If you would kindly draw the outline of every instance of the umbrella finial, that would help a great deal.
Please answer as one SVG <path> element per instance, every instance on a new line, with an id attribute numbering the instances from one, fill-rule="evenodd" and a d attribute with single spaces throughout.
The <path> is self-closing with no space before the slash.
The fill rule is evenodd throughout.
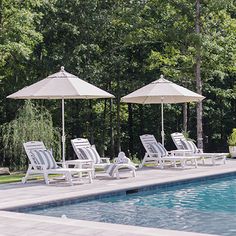
<path id="1" fill-rule="evenodd" d="M 65 70 L 64 71 L 64 66 L 61 66 L 61 68 L 60 72 L 64 72 Z"/>
<path id="2" fill-rule="evenodd" d="M 164 75 L 162 73 L 160 76 L 160 79 L 164 79 Z"/>

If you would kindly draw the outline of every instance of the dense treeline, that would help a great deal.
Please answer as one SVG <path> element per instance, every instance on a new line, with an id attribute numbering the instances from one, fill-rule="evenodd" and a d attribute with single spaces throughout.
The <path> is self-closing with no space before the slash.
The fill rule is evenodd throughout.
<path id="1" fill-rule="evenodd" d="M 160 105 L 129 105 L 120 103 L 121 97 L 146 84 L 159 78 L 160 74 L 164 74 L 166 78 L 199 93 L 199 79 L 196 74 L 196 55 L 200 57 L 199 64 L 201 75 L 200 82 L 202 94 L 207 98 L 203 101 L 203 112 L 202 117 L 204 149 L 208 151 L 227 150 L 227 137 L 235 125 L 236 117 L 236 85 L 235 81 L 236 71 L 236 6 L 233 0 L 210 0 L 206 1 L 184 0 L 165 1 L 161 0 L 135 0 L 131 1 L 121 0 L 27 0 L 23 1 L 15 0 L 0 0 L 0 82 L 1 86 L 0 101 L 0 126 L 13 120 L 19 107 L 23 105 L 24 101 L 6 100 L 6 96 L 55 72 L 59 71 L 61 64 L 68 71 L 91 83 L 115 95 L 117 99 L 111 100 L 66 100 L 66 113 L 67 155 L 73 155 L 69 140 L 74 137 L 86 137 L 95 144 L 101 154 L 115 156 L 120 149 L 141 159 L 143 152 L 138 136 L 144 133 L 153 133 L 160 141 Z M 165 105 L 165 122 L 166 144 L 167 148 L 174 148 L 170 138 L 170 133 L 175 131 L 188 130 L 192 138 L 197 139 L 197 120 L 196 103 L 186 105 Z M 52 101 L 42 100 L 33 102 L 47 108 L 52 115 L 54 126 L 60 128 L 61 124 L 60 101 Z M 1 137 L 0 142 L 0 164 L 11 165 L 12 158 L 4 152 L 4 146 Z M 199 32 L 196 31 L 196 3 L 200 3 Z"/>

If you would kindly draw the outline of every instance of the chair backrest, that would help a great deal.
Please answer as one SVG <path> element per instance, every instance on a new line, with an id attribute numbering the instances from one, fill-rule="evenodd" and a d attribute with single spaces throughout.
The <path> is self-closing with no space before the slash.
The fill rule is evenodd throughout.
<path id="1" fill-rule="evenodd" d="M 141 141 L 147 153 L 151 156 L 163 157 L 168 155 L 168 153 L 164 146 L 161 143 L 157 142 L 155 137 L 153 136 L 155 135 L 145 134 L 140 136 Z"/>
<path id="2" fill-rule="evenodd" d="M 82 138 L 75 138 L 77 139 L 72 139 L 71 142 L 73 148 L 76 154 L 78 159 L 82 159 L 81 158 L 83 159 L 81 152 L 80 153 L 79 148 L 90 148 L 91 146 L 90 141 L 89 143 L 88 139 Z"/>
<path id="3" fill-rule="evenodd" d="M 193 141 L 183 140 L 181 138 L 181 142 L 184 148 L 184 149 L 192 151 L 192 153 L 199 153 L 201 152 L 200 149 L 199 150 Z"/>
<path id="4" fill-rule="evenodd" d="M 46 150 L 46 148 L 43 142 L 39 141 L 31 141 L 23 144 L 26 153 L 30 161 L 30 162 L 34 169 L 38 169 L 36 170 L 43 169 L 39 166 L 44 166 L 45 169 L 54 169 L 58 168 L 58 166 L 54 158 L 53 159 L 52 151 L 48 150 Z"/>
<path id="5" fill-rule="evenodd" d="M 46 148 L 43 142 L 41 141 L 28 141 L 30 142 L 23 143 L 23 146 L 28 158 L 29 158 L 30 162 L 34 168 L 35 167 L 35 163 L 36 164 L 31 152 L 31 151 L 36 150 L 43 150 L 43 149 L 45 150 Z"/>
<path id="6" fill-rule="evenodd" d="M 46 148 L 43 142 L 41 141 L 28 141 L 30 142 L 23 143 L 24 149 L 26 153 L 30 160 L 31 154 L 30 152 L 33 150 L 39 150 L 46 149 Z"/>
<path id="7" fill-rule="evenodd" d="M 182 133 L 176 132 L 171 134 L 172 139 L 176 146 L 178 150 L 182 150 L 185 149 L 181 141 L 181 140 L 186 141 L 187 141 L 185 137 Z"/>
<path id="8" fill-rule="evenodd" d="M 101 160 L 100 156 L 96 149 L 94 145 L 91 145 L 88 139 L 82 138 L 78 138 L 71 140 L 72 146 L 76 154 L 78 159 L 86 159 L 94 161 L 94 164 L 100 164 Z"/>

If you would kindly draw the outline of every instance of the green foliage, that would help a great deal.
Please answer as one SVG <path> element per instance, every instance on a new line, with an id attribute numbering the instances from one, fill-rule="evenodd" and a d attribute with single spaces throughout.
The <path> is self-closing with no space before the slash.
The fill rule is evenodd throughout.
<path id="1" fill-rule="evenodd" d="M 190 138 L 190 131 L 182 131 L 182 133 L 186 139 L 186 140 L 195 142 L 195 140 Z"/>
<path id="2" fill-rule="evenodd" d="M 95 143 L 102 155 L 109 156 L 116 156 L 120 148 L 131 155 L 142 159 L 144 152 L 138 135 L 151 132 L 160 141 L 160 126 L 161 122 L 160 105 L 120 105 L 119 98 L 158 78 L 162 72 L 167 79 L 192 90 L 196 92 L 196 84 L 194 78 L 194 66 L 197 44 L 201 49 L 201 73 L 203 94 L 206 98 L 203 102 L 203 125 L 204 139 L 209 141 L 205 145 L 206 151 L 216 151 L 220 146 L 224 152 L 227 147 L 226 140 L 236 121 L 236 64 L 236 26 L 235 1 L 231 0 L 222 1 L 218 0 L 201 1 L 201 34 L 196 36 L 194 27 L 195 15 L 195 1 L 179 0 L 174 1 L 152 0 L 146 1 L 134 0 L 130 1 L 120 0 L 86 0 L 53 0 L 49 1 L 41 0 L 27 0 L 23 1 L 13 0 L 2 0 L 0 6 L 0 125 L 9 122 L 14 119 L 18 108 L 22 105 L 22 101 L 7 100 L 6 96 L 45 77 L 50 74 L 59 70 L 60 66 L 64 65 L 66 70 L 99 87 L 117 96 L 113 101 L 103 100 L 86 101 L 82 100 L 66 100 L 65 115 L 67 142 L 67 158 L 74 156 L 70 143 L 70 139 L 76 137 L 88 137 L 91 143 Z M 174 148 L 169 134 L 183 129 L 182 105 L 165 105 L 165 122 L 166 144 L 167 149 Z M 58 101 L 41 100 L 40 104 L 46 107 L 51 112 L 54 126 L 61 127 L 61 117 Z M 188 104 L 188 128 L 191 138 L 196 138 L 196 104 Z M 0 139 L 0 155 L 4 160 L 0 159 L 1 164 L 12 162 L 12 155 Z M 15 156 L 14 165 L 19 165 Z"/>
<path id="3" fill-rule="evenodd" d="M 130 156 L 130 159 L 133 163 L 138 164 L 140 164 L 140 160 L 137 155 L 138 154 L 134 154 L 134 156 L 133 154 L 131 158 Z"/>
<path id="4" fill-rule="evenodd" d="M 232 132 L 228 139 L 228 145 L 231 146 L 236 146 L 236 129 L 235 127 L 232 131 Z"/>
<path id="5" fill-rule="evenodd" d="M 24 1 L 12 0 L 13 1 L 6 0 L 2 0 L 0 3 L 0 68 L 6 65 L 7 61 L 9 62 L 20 59 L 28 59 L 35 45 L 42 40 L 41 33 L 36 31 L 35 23 L 38 22 L 42 14 L 34 10 L 41 5 L 42 1 L 28 0 Z"/>
<path id="6" fill-rule="evenodd" d="M 10 158 L 6 162 L 12 168 L 21 168 L 26 165 L 27 161 L 23 147 L 23 142 L 34 141 L 43 141 L 48 148 L 53 148 L 53 152 L 55 157 L 59 160 L 61 155 L 60 138 L 60 133 L 55 128 L 54 130 L 51 116 L 45 108 L 36 106 L 31 101 L 26 101 L 23 107 L 19 110 L 17 115 L 15 119 L 8 123 L 1 125 L 2 136 L 2 140 L 4 151 L 5 157 Z"/>

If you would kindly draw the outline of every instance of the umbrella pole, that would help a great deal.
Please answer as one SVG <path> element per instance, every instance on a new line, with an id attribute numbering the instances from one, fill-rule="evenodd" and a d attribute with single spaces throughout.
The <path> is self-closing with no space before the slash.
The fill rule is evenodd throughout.
<path id="1" fill-rule="evenodd" d="M 161 105 L 161 116 L 162 128 L 161 132 L 162 142 L 163 147 L 164 145 L 164 134 L 165 136 L 164 131 L 164 121 L 163 108 L 164 104 L 163 103 L 163 99 L 164 99 L 162 96 L 161 102 L 162 100 Z"/>
<path id="2" fill-rule="evenodd" d="M 64 98 L 62 98 L 62 162 L 64 168 L 65 165 L 65 130 L 64 115 Z"/>

